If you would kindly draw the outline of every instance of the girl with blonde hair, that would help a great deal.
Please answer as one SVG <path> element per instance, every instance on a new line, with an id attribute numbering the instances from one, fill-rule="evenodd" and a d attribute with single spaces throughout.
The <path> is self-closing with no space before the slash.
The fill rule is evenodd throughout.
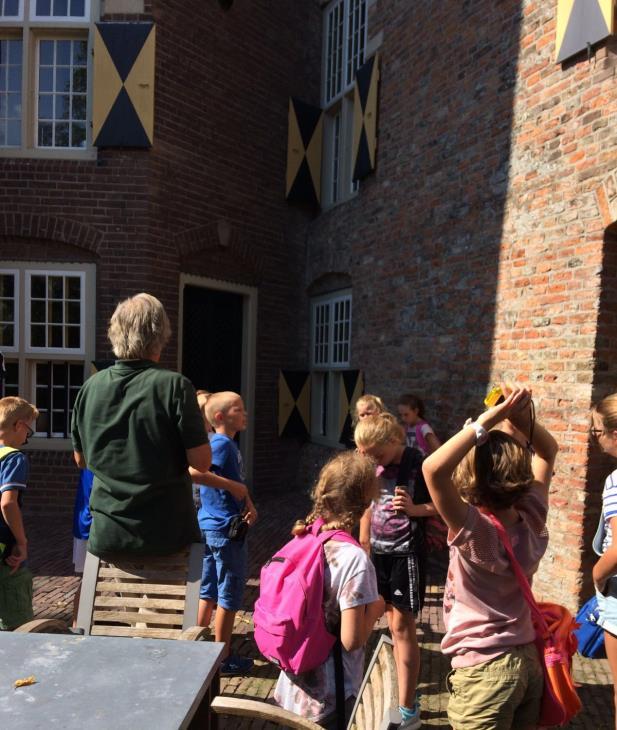
<path id="1" fill-rule="evenodd" d="M 339 622 L 342 648 L 346 716 L 350 714 L 362 681 L 364 665 L 364 648 L 376 621 L 383 615 L 384 601 L 378 594 L 374 568 L 365 552 L 358 544 L 337 541 L 335 536 L 324 544 L 325 565 L 324 584 L 325 588 L 324 609 L 327 629 L 333 634 L 337 634 Z M 319 531 L 340 530 L 350 533 L 358 523 L 367 506 L 376 495 L 377 486 L 373 462 L 356 452 L 346 451 L 332 458 L 322 469 L 312 495 L 313 507 L 306 519 L 296 522 L 292 534 L 302 534 L 307 526 L 321 518 L 326 522 Z M 331 652 L 325 663 L 310 671 L 297 675 L 281 672 L 275 689 L 274 698 L 279 705 L 303 717 L 318 722 L 323 728 L 336 728 L 336 689 L 334 660 Z"/>

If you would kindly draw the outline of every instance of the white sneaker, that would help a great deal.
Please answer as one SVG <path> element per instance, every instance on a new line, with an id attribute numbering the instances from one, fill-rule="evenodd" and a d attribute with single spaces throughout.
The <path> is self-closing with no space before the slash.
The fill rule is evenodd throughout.
<path id="1" fill-rule="evenodd" d="M 421 713 L 419 704 L 414 704 L 412 716 L 408 719 L 401 722 L 399 726 L 399 730 L 419 730 L 421 727 Z"/>

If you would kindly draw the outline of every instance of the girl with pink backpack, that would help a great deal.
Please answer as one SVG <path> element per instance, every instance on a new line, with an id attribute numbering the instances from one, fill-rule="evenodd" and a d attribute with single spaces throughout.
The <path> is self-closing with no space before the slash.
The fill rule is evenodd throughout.
<path id="1" fill-rule="evenodd" d="M 273 696 L 279 705 L 326 728 L 339 728 L 342 718 L 337 718 L 337 690 L 334 637 L 340 637 L 343 682 L 339 681 L 339 698 L 344 688 L 345 716 L 350 714 L 362 681 L 364 664 L 364 648 L 376 622 L 384 613 L 384 600 L 378 595 L 375 571 L 368 556 L 350 534 L 377 493 L 377 484 L 374 461 L 348 450 L 332 458 L 322 469 L 312 494 L 313 508 L 307 518 L 294 524 L 293 534 L 297 536 L 264 566 L 260 598 L 255 607 L 256 640 L 262 652 L 289 669 L 281 671 Z M 330 640 L 325 658 L 318 665 L 301 672 L 310 658 L 320 647 L 304 652 L 302 646 L 273 646 L 272 614 L 278 607 L 267 607 L 268 595 L 276 592 L 276 586 L 292 585 L 303 553 L 313 550 L 313 541 L 318 543 L 316 568 L 323 568 L 323 590 L 319 593 L 317 611 L 308 605 L 300 612 L 319 619 L 304 638 L 307 642 L 321 633 L 320 621 L 324 621 Z M 280 625 L 293 623 L 294 606 L 280 609 L 285 618 Z M 306 573 L 302 581 L 320 585 L 315 576 Z M 294 641 L 305 627 L 298 625 L 289 638 Z M 295 600 L 293 596 L 281 595 L 278 603 Z M 297 546 L 301 548 L 300 553 L 292 554 Z M 299 673 L 292 672 L 292 668 L 299 669 Z"/>

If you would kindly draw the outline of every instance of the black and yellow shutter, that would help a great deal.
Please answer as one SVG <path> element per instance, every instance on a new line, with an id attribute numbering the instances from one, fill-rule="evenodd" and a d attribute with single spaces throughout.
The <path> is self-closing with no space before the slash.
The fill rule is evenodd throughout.
<path id="1" fill-rule="evenodd" d="M 319 205 L 321 196 L 321 170 L 323 123 L 323 114 L 321 109 L 290 97 L 289 103 L 287 164 L 286 173 L 286 199 L 291 202 L 310 203 Z"/>
<path id="2" fill-rule="evenodd" d="M 615 0 L 557 0 L 556 48 L 556 62 L 560 63 L 573 56 L 589 48 L 615 32 Z"/>
<path id="3" fill-rule="evenodd" d="M 280 437 L 294 437 L 307 440 L 310 434 L 310 373 L 306 371 L 279 371 L 278 401 L 278 432 Z"/>
<path id="4" fill-rule="evenodd" d="M 151 147 L 153 143 L 155 63 L 155 28 L 153 23 L 144 22 L 134 23 L 104 23 L 97 23 L 94 32 L 93 59 L 93 145 L 100 147 Z"/>
<path id="5" fill-rule="evenodd" d="M 341 372 L 339 396 L 339 442 L 349 446 L 353 445 L 353 437 L 352 414 L 357 400 L 364 393 L 364 381 L 363 372 L 359 370 L 349 370 Z"/>
<path id="6" fill-rule="evenodd" d="M 376 167 L 377 128 L 379 73 L 379 57 L 377 53 L 357 70 L 354 91 L 354 112 L 352 145 L 353 181 L 361 180 L 368 176 Z"/>

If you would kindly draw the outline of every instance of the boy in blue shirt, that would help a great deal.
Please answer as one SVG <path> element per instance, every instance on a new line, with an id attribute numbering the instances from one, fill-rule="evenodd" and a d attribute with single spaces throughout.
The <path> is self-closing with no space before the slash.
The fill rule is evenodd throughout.
<path id="1" fill-rule="evenodd" d="M 35 406 L 18 397 L 0 398 L 0 630 L 11 630 L 32 619 L 32 573 L 23 565 L 27 558 L 27 543 L 22 514 L 22 495 L 27 486 L 29 467 L 27 456 L 18 449 L 34 434 L 33 425 L 39 414 Z"/>
<path id="2" fill-rule="evenodd" d="M 199 401 L 206 423 L 211 424 L 215 432 L 211 439 L 212 461 L 209 473 L 200 473 L 190 469 L 191 475 L 200 485 L 201 508 L 197 514 L 205 545 L 198 623 L 202 626 L 208 626 L 215 606 L 216 610 L 214 624 L 215 640 L 225 643 L 227 656 L 221 667 L 221 674 L 240 674 L 248 671 L 253 665 L 251 658 L 228 655 L 236 612 L 240 609 L 247 575 L 248 556 L 245 530 L 257 520 L 257 513 L 246 488 L 242 457 L 234 439 L 237 433 L 246 429 L 247 416 L 242 398 L 236 393 L 228 391 L 199 396 Z"/>
<path id="3" fill-rule="evenodd" d="M 89 505 L 90 497 L 92 490 L 94 474 L 88 469 L 80 469 L 79 481 L 74 505 L 73 522 L 73 560 L 75 573 L 80 577 L 80 582 L 75 593 L 73 605 L 73 627 L 76 626 L 77 615 L 81 586 L 81 580 L 84 570 L 88 539 L 92 520 Z"/>

